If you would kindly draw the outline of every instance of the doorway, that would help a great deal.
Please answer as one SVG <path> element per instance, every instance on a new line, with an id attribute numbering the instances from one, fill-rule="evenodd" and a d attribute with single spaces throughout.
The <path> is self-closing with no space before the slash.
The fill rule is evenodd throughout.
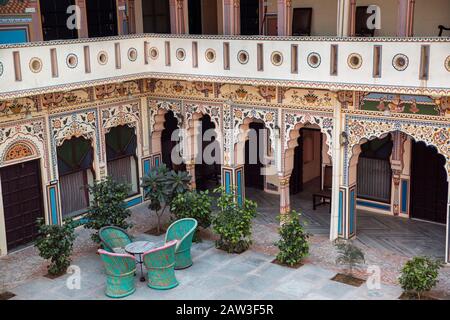
<path id="1" fill-rule="evenodd" d="M 259 0 L 240 0 L 240 7 L 241 29 L 241 35 L 259 35 Z"/>
<path id="2" fill-rule="evenodd" d="M 67 19 L 69 18 L 69 14 L 67 12 L 68 7 L 75 4 L 73 0 L 41 0 L 39 1 L 41 16 L 42 24 L 43 40 L 48 41 L 66 39 L 74 39 L 78 38 L 78 34 L 76 28 L 70 30 L 67 26 Z"/>
<path id="3" fill-rule="evenodd" d="M 143 24 L 143 29 L 145 33 L 165 33 L 167 34 L 171 32 L 170 25 L 170 12 L 169 1 L 151 0 L 142 0 Z"/>
<path id="4" fill-rule="evenodd" d="M 5 221 L 7 244 L 8 251 L 30 243 L 36 239 L 38 235 L 38 227 L 35 219 L 44 217 L 44 211 L 40 167 L 40 160 L 34 160 L 1 168 L 0 171 L 3 202 L 3 208 Z"/>
<path id="5" fill-rule="evenodd" d="M 445 167 L 446 161 L 444 157 L 438 153 L 434 147 L 427 146 L 422 142 L 413 142 L 412 147 L 411 180 L 411 191 L 410 202 L 411 218 L 430 221 L 445 224 L 447 219 L 447 200 L 448 192 L 447 173 Z"/>
<path id="6" fill-rule="evenodd" d="M 95 37 L 100 37 L 115 36 L 118 34 L 117 21 L 117 15 L 116 0 L 86 0 L 86 6 L 88 26 L 88 33 L 90 38 Z"/>

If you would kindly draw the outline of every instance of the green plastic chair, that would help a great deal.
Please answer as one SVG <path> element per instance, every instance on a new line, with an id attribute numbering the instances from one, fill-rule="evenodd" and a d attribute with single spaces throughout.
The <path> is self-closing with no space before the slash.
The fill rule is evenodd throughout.
<path id="1" fill-rule="evenodd" d="M 125 246 L 132 243 L 132 239 L 130 235 L 123 229 L 115 226 L 107 226 L 99 229 L 99 236 L 102 243 L 103 249 L 109 252 L 115 252 L 114 248 L 115 249 L 119 248 L 124 251 Z"/>
<path id="2" fill-rule="evenodd" d="M 175 221 L 171 224 L 167 230 L 165 238 L 166 243 L 173 240 L 178 240 L 175 250 L 175 269 L 184 269 L 189 267 L 193 264 L 191 256 L 191 252 L 192 240 L 198 224 L 196 220 L 192 218 L 186 218 Z"/>
<path id="3" fill-rule="evenodd" d="M 135 277 L 136 267 L 135 256 L 127 254 L 112 253 L 99 248 L 98 252 L 102 260 L 106 270 L 106 285 L 105 292 L 106 296 L 113 298 L 120 298 L 125 297 L 135 292 Z"/>
<path id="4" fill-rule="evenodd" d="M 143 261 L 148 273 L 148 286 L 153 289 L 162 290 L 170 289 L 175 287 L 179 284 L 175 276 L 174 265 L 175 267 L 175 248 L 177 244 L 176 239 L 165 244 L 164 246 L 154 249 L 148 251 L 143 254 Z"/>

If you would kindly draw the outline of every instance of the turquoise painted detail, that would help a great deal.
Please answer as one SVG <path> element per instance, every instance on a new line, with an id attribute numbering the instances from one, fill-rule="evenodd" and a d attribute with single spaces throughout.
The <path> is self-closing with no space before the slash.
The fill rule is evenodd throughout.
<path id="1" fill-rule="evenodd" d="M 136 265 L 134 256 L 127 254 L 121 254 L 111 253 L 100 249 L 98 252 L 103 262 L 106 272 L 106 284 L 105 293 L 108 297 L 115 298 L 120 298 L 125 297 L 135 292 L 135 279 Z"/>
<path id="2" fill-rule="evenodd" d="M 225 173 L 225 190 L 227 194 L 231 193 L 231 172 L 227 171 Z"/>
<path id="3" fill-rule="evenodd" d="M 372 208 L 379 209 L 383 210 L 390 211 L 390 205 L 386 205 L 386 204 L 370 202 L 361 200 L 357 200 L 357 203 L 358 205 Z"/>
<path id="4" fill-rule="evenodd" d="M 146 159 L 143 164 L 144 174 L 148 174 L 150 172 L 151 166 L 150 159 Z"/>
<path id="5" fill-rule="evenodd" d="M 162 247 L 151 250 L 143 254 L 143 261 L 148 273 L 148 286 L 153 289 L 162 290 L 170 289 L 175 287 L 179 284 L 175 276 L 175 252 L 177 241 L 173 240 L 168 242 Z"/>
<path id="6" fill-rule="evenodd" d="M 350 218 L 349 227 L 350 234 L 353 234 L 354 232 L 354 228 L 355 210 L 355 201 L 356 199 L 355 194 L 355 190 L 351 190 L 350 193 L 350 215 L 349 220 Z"/>
<path id="7" fill-rule="evenodd" d="M 52 224 L 58 224 L 58 213 L 57 204 L 56 187 L 50 187 L 49 190 L 50 207 L 52 219 Z"/>
<path id="8" fill-rule="evenodd" d="M 102 245 L 103 249 L 109 252 L 114 252 L 114 248 L 120 248 L 124 249 L 126 245 L 132 243 L 132 239 L 130 235 L 123 229 L 115 226 L 107 226 L 99 229 L 99 235 Z"/>
<path id="9" fill-rule="evenodd" d="M 407 208 L 408 190 L 408 181 L 406 180 L 402 180 L 401 185 L 401 212 L 403 213 L 407 213 Z"/>
<path id="10" fill-rule="evenodd" d="M 0 44 L 6 44 L 23 43 L 28 42 L 27 33 L 25 29 L 0 29 Z"/>
<path id="11" fill-rule="evenodd" d="M 165 244 L 173 240 L 178 240 L 177 245 L 175 249 L 175 269 L 184 269 L 189 267 L 193 264 L 191 256 L 191 249 L 193 236 L 198 224 L 196 220 L 192 218 L 186 218 L 175 221 L 171 224 L 167 230 L 165 238 Z"/>
<path id="12" fill-rule="evenodd" d="M 338 220 L 338 234 L 341 235 L 343 234 L 342 230 L 343 220 L 342 222 L 343 212 L 343 191 L 339 191 L 339 203 Z"/>
<path id="13" fill-rule="evenodd" d="M 160 160 L 158 156 L 156 159 L 155 157 L 155 167 L 159 167 L 160 163 Z"/>
<path id="14" fill-rule="evenodd" d="M 141 203 L 142 203 L 142 197 L 139 197 L 132 199 L 127 202 L 126 205 L 127 208 L 130 207 L 137 205 Z"/>
<path id="15" fill-rule="evenodd" d="M 240 170 L 236 172 L 237 180 L 237 201 L 239 205 L 243 205 L 242 188 L 242 171 Z"/>

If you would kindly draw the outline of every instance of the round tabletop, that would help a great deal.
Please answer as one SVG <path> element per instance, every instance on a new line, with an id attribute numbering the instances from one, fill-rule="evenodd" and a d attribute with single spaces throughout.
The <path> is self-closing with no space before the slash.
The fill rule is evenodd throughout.
<path id="1" fill-rule="evenodd" d="M 156 243 L 148 241 L 137 241 L 132 243 L 131 243 L 126 246 L 125 247 L 125 251 L 131 254 L 141 254 L 152 249 L 156 246 Z"/>

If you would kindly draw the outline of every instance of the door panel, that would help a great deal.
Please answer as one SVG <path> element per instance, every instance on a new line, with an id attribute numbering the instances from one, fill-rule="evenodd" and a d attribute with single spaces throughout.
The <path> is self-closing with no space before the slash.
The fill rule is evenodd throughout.
<path id="1" fill-rule="evenodd" d="M 170 16 L 169 1 L 151 0 L 142 0 L 143 22 L 143 28 L 145 33 L 170 33 Z"/>
<path id="2" fill-rule="evenodd" d="M 259 35 L 259 0 L 240 0 L 240 7 L 241 29 L 241 35 Z"/>
<path id="3" fill-rule="evenodd" d="M 446 223 L 446 211 L 448 189 L 447 178 L 445 167 L 445 160 L 443 156 L 439 155 L 433 147 L 428 147 L 422 142 L 413 142 L 412 154 L 411 193 L 410 199 L 411 203 L 411 217 L 440 223 Z"/>
<path id="4" fill-rule="evenodd" d="M 42 189 L 39 164 L 39 160 L 35 160 L 11 166 L 5 167 L 0 170 L 3 202 L 5 221 L 7 244 L 8 250 L 10 250 L 29 243 L 36 239 L 38 235 L 38 231 L 36 219 L 44 217 L 44 212 L 42 196 Z"/>

